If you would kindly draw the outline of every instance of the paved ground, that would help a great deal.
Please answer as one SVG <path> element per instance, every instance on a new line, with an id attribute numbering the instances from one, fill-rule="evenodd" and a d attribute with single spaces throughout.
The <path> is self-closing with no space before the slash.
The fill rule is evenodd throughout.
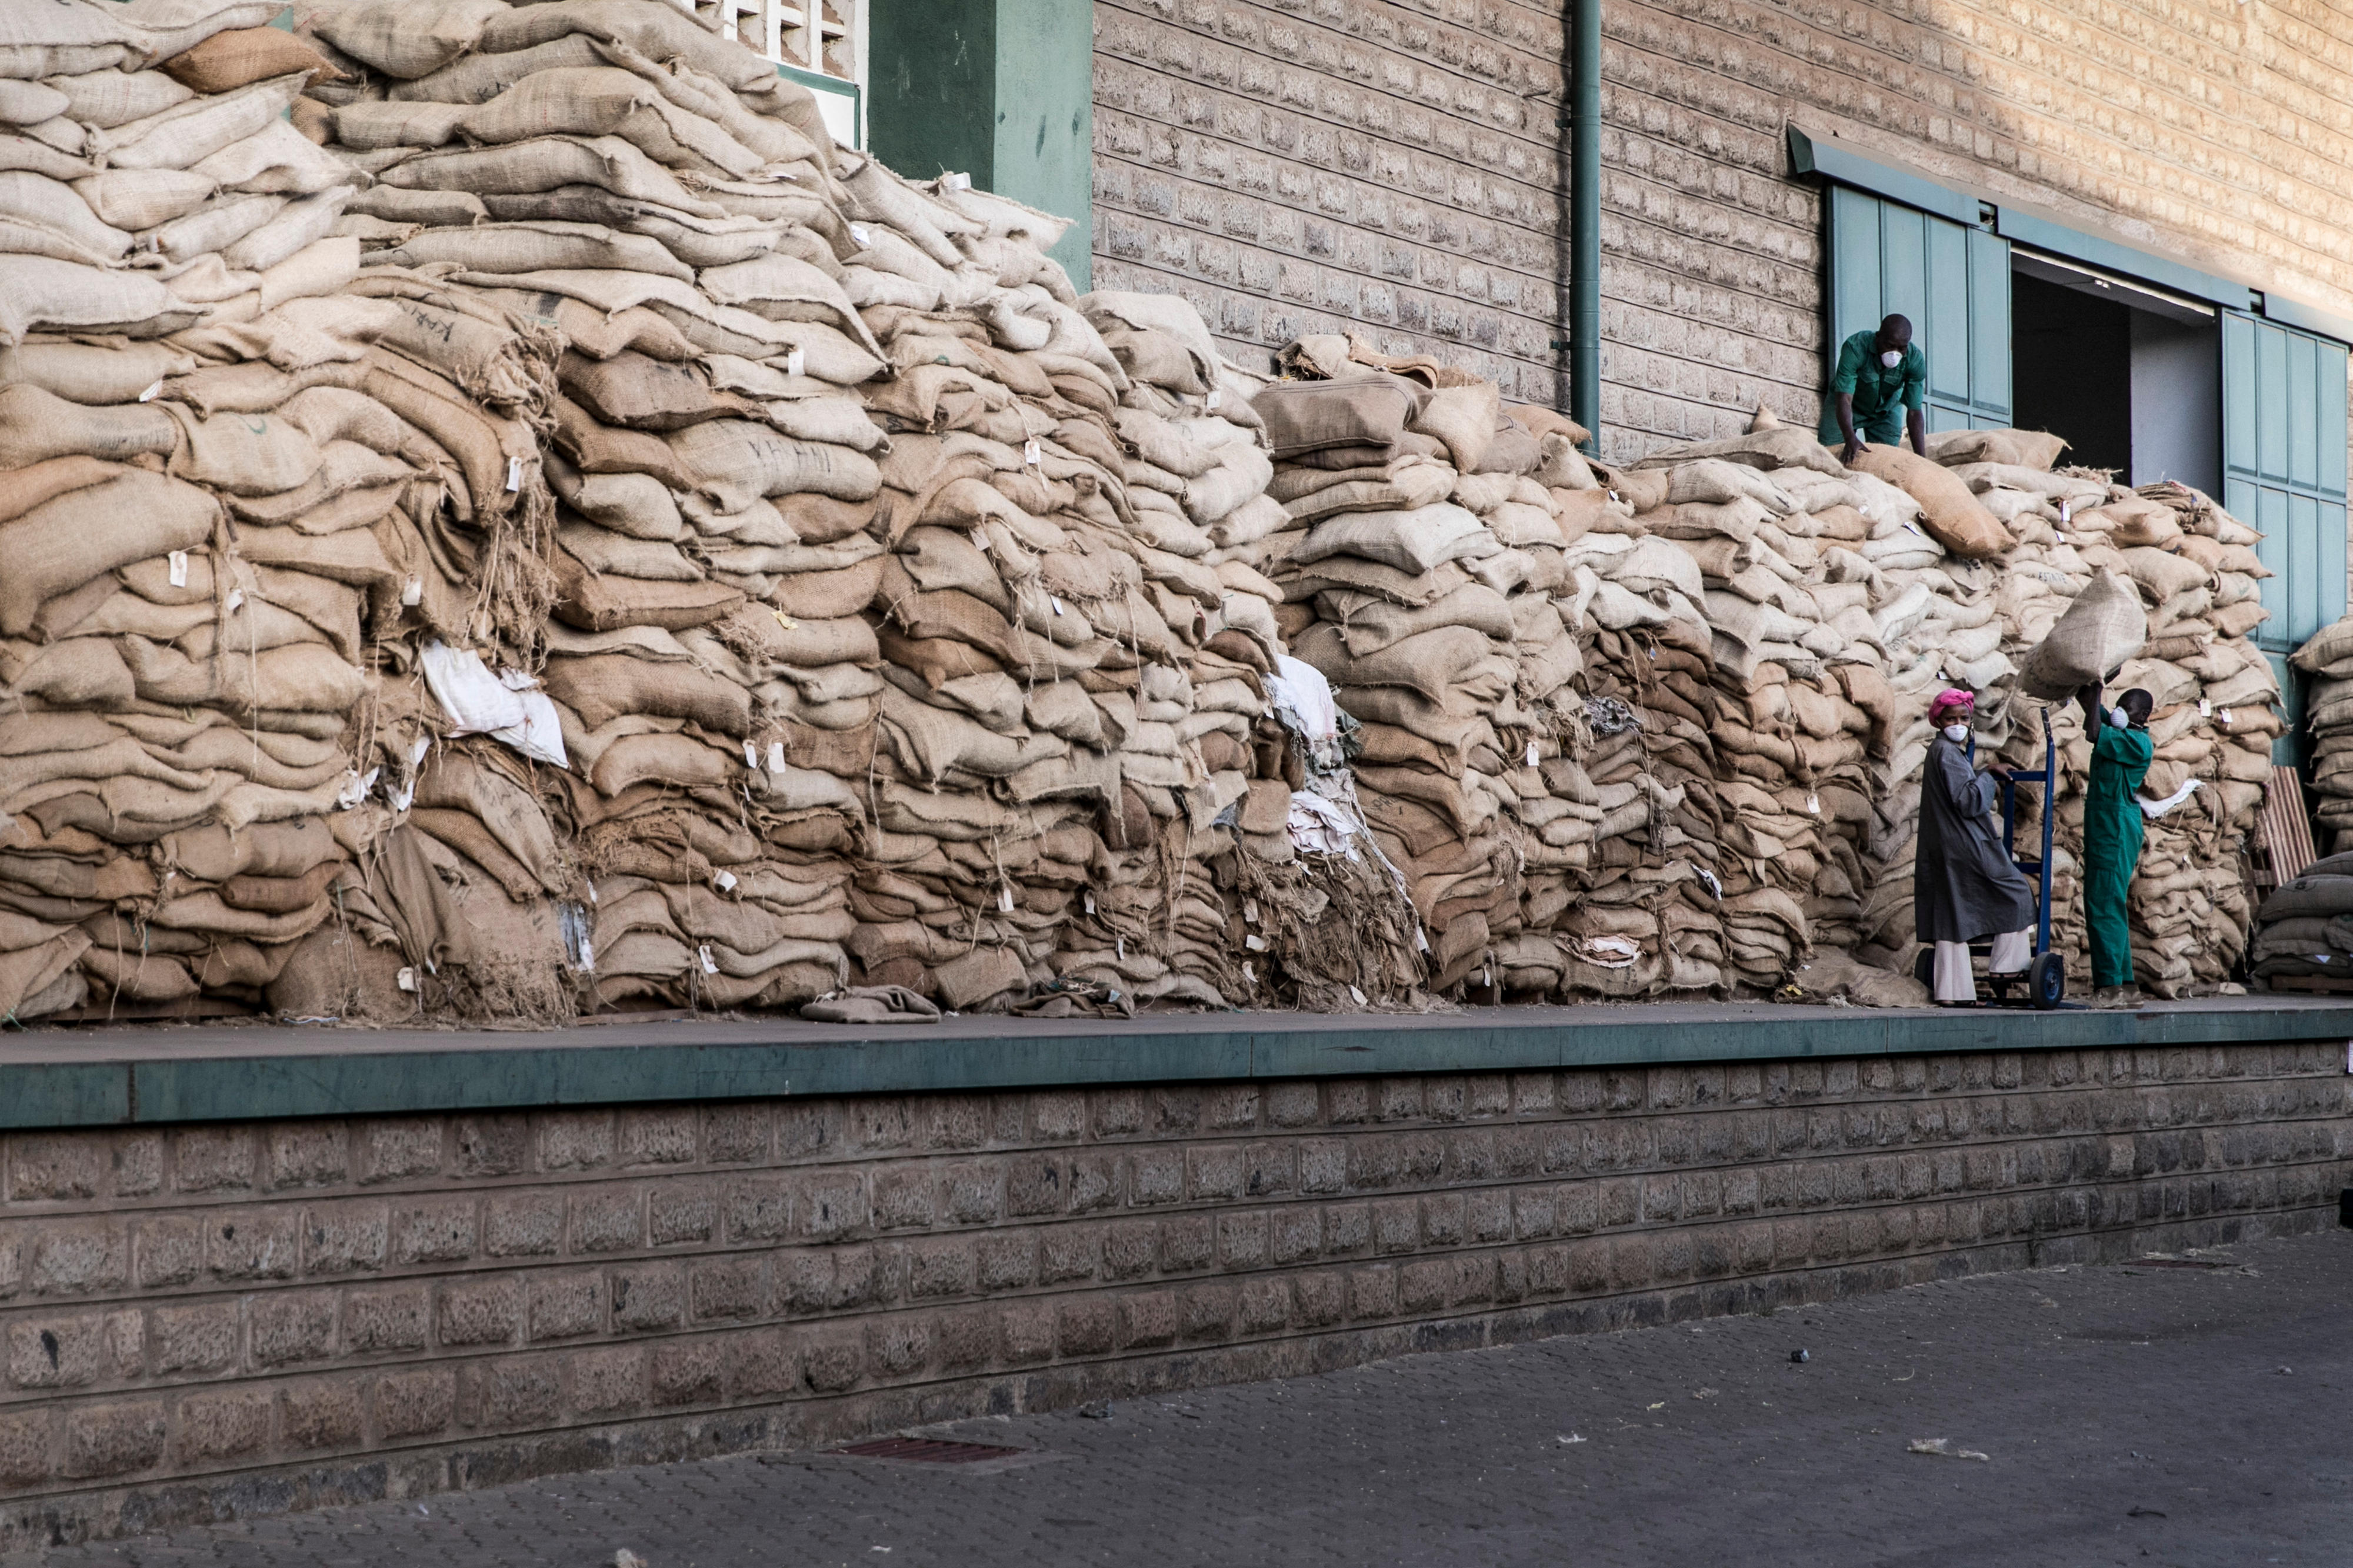
<path id="1" fill-rule="evenodd" d="M 417 1564 L 593 1567 L 627 1547 L 655 1568 L 1135 1564 L 1740 1565 L 2282 1564 L 2339 1568 L 2353 1562 L 2353 1231 L 2200 1254 L 2193 1265 L 2058 1268 L 1954 1282 L 1822 1308 L 1389 1363 L 1329 1376 L 1117 1404 L 1097 1419 L 1073 1413 L 962 1424 L 955 1435 L 1036 1451 L 1035 1459 L 983 1473 L 822 1457 L 742 1458 L 590 1477 L 413 1503 L 352 1509 L 48 1554 L 49 1568 Z M 1912 1452 L 1933 1438 L 1963 1458 Z"/>

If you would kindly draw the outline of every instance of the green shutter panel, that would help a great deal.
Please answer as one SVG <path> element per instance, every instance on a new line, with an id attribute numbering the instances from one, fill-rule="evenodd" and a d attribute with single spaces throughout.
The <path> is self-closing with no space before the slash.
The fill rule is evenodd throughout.
<path id="1" fill-rule="evenodd" d="M 1902 313 L 1914 321 L 1915 339 L 1928 361 L 1927 426 L 1932 430 L 2006 426 L 2010 414 L 2010 242 L 1981 229 L 1840 185 L 1828 191 L 1830 369 L 1845 337 L 1874 327 L 1888 313 Z M 1832 405 L 1827 395 L 1819 436 L 1828 445 L 1840 438 Z"/>
<path id="2" fill-rule="evenodd" d="M 2224 507 L 2264 534 L 2256 552 L 2274 575 L 2261 583 L 2262 601 L 2273 617 L 2257 631 L 2258 642 L 2272 652 L 2289 652 L 2346 611 L 2347 346 L 2240 312 L 2225 311 L 2222 327 Z"/>
<path id="3" fill-rule="evenodd" d="M 2271 616 L 2254 634 L 2281 678 L 2291 724 L 2300 728 L 2306 681 L 2284 658 L 2323 626 L 2345 615 L 2347 605 L 2347 346 L 2241 312 L 2226 310 L 2222 316 L 2224 507 L 2263 534 L 2256 553 L 2274 575 L 2260 583 L 2261 602 Z M 2293 731 L 2274 746 L 2274 761 L 2295 763 L 2298 741 Z"/>

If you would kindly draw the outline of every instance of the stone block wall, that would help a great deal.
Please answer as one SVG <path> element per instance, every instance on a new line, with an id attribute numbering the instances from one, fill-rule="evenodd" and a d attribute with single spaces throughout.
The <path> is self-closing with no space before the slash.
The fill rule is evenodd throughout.
<path id="1" fill-rule="evenodd" d="M 1782 127 L 1792 119 L 2002 199 L 2038 205 L 2327 310 L 2353 311 L 2353 23 L 2329 5 L 2157 0 L 1834 4 L 1830 0 L 1604 0 L 1603 356 L 1605 452 L 1622 458 L 1671 439 L 1729 434 L 1759 401 L 1804 426 L 1818 417 L 1824 339 L 1819 197 L 1788 177 Z M 1551 401 L 1555 372 L 1561 7 L 1491 0 L 1099 0 L 1095 10 L 1097 278 L 1101 286 L 1170 289 L 1191 295 L 1241 363 L 1257 363 L 1291 335 L 1354 325 L 1393 351 L 1424 351 L 1496 377 L 1510 396 Z"/>
<path id="2" fill-rule="evenodd" d="M 1562 32 L 1558 7 L 1514 0 L 1406 5 L 1377 0 L 1099 0 L 1095 7 L 1095 286 L 1178 292 L 1191 299 L 1239 363 L 1263 371 L 1271 350 L 1303 332 L 1356 329 L 1401 353 L 1428 349 L 1497 380 L 1509 398 L 1551 404 L 1565 359 L 1554 353 L 1561 142 L 1556 128 Z"/>
<path id="3" fill-rule="evenodd" d="M 2330 1224 L 2353 1150 L 2353 1086 L 2337 1042 L 748 1102 L 10 1134 L 0 1144 L 0 1547 L 725 1450 L 800 1447 L 939 1418 L 1342 1365 L 1406 1352 L 1746 1310 L 1981 1269 L 2099 1258 Z"/>

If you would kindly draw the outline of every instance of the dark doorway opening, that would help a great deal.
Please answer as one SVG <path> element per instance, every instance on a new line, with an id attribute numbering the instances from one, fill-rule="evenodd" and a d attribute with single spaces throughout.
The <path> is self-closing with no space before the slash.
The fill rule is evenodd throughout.
<path id="1" fill-rule="evenodd" d="M 2095 299 L 2021 271 L 2013 276 L 2013 397 L 2018 428 L 2051 431 L 2069 440 L 2066 463 L 2128 472 L 2132 457 L 2131 310 L 2119 303 Z"/>
<path id="2" fill-rule="evenodd" d="M 2170 478 L 2220 495 L 2221 374 L 2219 320 L 2209 308 L 2052 258 L 2016 251 L 2012 281 L 2013 398 L 2017 426 L 2052 431 L 2069 439 L 2064 463 L 2113 470 L 2126 482 L 2138 486 Z"/>

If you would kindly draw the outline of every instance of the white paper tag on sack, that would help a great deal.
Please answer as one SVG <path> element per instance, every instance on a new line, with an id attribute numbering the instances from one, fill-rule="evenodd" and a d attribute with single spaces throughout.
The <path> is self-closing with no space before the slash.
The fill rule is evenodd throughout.
<path id="1" fill-rule="evenodd" d="M 1050 600 L 1054 615 L 1060 616 L 1065 613 L 1064 607 L 1061 601 L 1056 596 L 1050 595 Z"/>
<path id="2" fill-rule="evenodd" d="M 989 552 L 991 547 L 984 531 L 976 526 L 971 531 L 970 537 L 976 550 L 984 553 Z"/>
<path id="3" fill-rule="evenodd" d="M 168 575 L 170 585 L 176 588 L 184 588 L 187 585 L 189 574 L 189 556 L 185 550 L 169 552 L 167 558 Z"/>
<path id="4" fill-rule="evenodd" d="M 1533 767 L 1539 765 L 1538 743 L 1533 737 L 1527 744 L 1525 755 L 1526 766 Z"/>
<path id="5" fill-rule="evenodd" d="M 1358 1006 L 1364 1006 L 1367 1005 L 1365 994 L 1356 986 L 1351 984 L 1347 988 L 1352 998 Z"/>
<path id="6" fill-rule="evenodd" d="M 597 893 L 592 881 L 586 884 L 589 901 L 593 905 L 597 904 Z"/>
<path id="7" fill-rule="evenodd" d="M 2201 697 L 2199 701 L 2199 711 L 2201 718 L 2212 718 L 2214 711 L 2211 700 Z"/>
<path id="8" fill-rule="evenodd" d="M 1260 911 L 1254 899 L 1246 899 L 1243 910 L 1246 923 L 1256 924 L 1260 922 Z"/>
<path id="9" fill-rule="evenodd" d="M 227 612 L 232 616 L 236 614 L 244 601 L 244 595 L 241 589 L 231 591 L 226 605 Z"/>
<path id="10" fill-rule="evenodd" d="M 404 966 L 398 972 L 396 978 L 396 984 L 399 991 L 415 994 L 418 988 L 414 968 Z"/>
<path id="11" fill-rule="evenodd" d="M 872 241 L 871 234 L 864 225 L 851 224 L 848 229 L 854 243 L 862 249 L 871 247 Z"/>
<path id="12" fill-rule="evenodd" d="M 743 742 L 747 767 L 756 770 L 760 767 L 760 758 L 756 742 L 748 738 Z"/>
<path id="13" fill-rule="evenodd" d="M 139 395 L 137 401 L 142 404 L 149 403 L 157 397 L 164 388 L 164 381 L 159 378 Z"/>
<path id="14" fill-rule="evenodd" d="M 1257 982 L 1251 964 L 1246 960 L 1241 966 L 1241 970 L 1246 984 L 1254 986 Z"/>
<path id="15" fill-rule="evenodd" d="M 786 357 L 786 372 L 789 376 L 798 377 L 806 374 L 806 361 L 805 351 L 798 346 L 790 350 Z"/>
<path id="16" fill-rule="evenodd" d="M 772 774 L 782 775 L 788 770 L 784 744 L 779 741 L 770 742 L 767 756 L 767 769 Z"/>
<path id="17" fill-rule="evenodd" d="M 2072 519 L 2072 500 L 2063 500 L 2060 510 L 2060 517 L 2063 526 L 2069 524 Z"/>
<path id="18" fill-rule="evenodd" d="M 1082 894 L 1083 911 L 1091 915 L 1096 913 L 1096 904 L 1094 897 L 1090 890 Z"/>
<path id="19" fill-rule="evenodd" d="M 713 957 L 711 947 L 707 944 L 701 944 L 697 951 L 698 959 L 702 972 L 707 974 L 714 974 L 718 973 L 718 967 Z"/>
<path id="20" fill-rule="evenodd" d="M 1262 937 L 1255 933 L 1245 933 L 1245 947 L 1249 952 L 1265 952 L 1268 944 Z"/>
<path id="21" fill-rule="evenodd" d="M 1205 407 L 1208 411 L 1215 412 L 1219 408 L 1221 401 L 1221 388 L 1213 386 L 1207 393 Z"/>
<path id="22" fill-rule="evenodd" d="M 505 488 L 509 493 L 518 492 L 521 487 L 522 468 L 520 457 L 510 456 Z"/>
<path id="23" fill-rule="evenodd" d="M 1809 814 L 1819 816 L 1820 812 L 1820 802 L 1818 795 L 1810 794 L 1806 800 L 1806 808 Z"/>
<path id="24" fill-rule="evenodd" d="M 1115 952 L 1118 959 L 1124 963 L 1124 937 L 1115 938 Z"/>
<path id="25" fill-rule="evenodd" d="M 1025 441 L 1023 450 L 1025 465 L 1032 467 L 1042 466 L 1042 449 L 1038 439 L 1033 437 Z"/>
<path id="26" fill-rule="evenodd" d="M 2223 726 L 2229 726 L 2232 723 L 2232 711 L 2228 707 L 2218 710 L 2217 716 Z"/>
<path id="27" fill-rule="evenodd" d="M 422 582 L 419 576 L 412 575 L 407 580 L 402 592 L 401 602 L 404 606 L 414 607 L 421 604 L 422 591 Z"/>
<path id="28" fill-rule="evenodd" d="M 733 890 L 739 881 L 732 872 L 721 869 L 714 877 L 714 883 L 722 893 Z"/>
<path id="29" fill-rule="evenodd" d="M 997 905 L 1000 912 L 1011 912 L 1014 907 L 1014 899 L 1012 891 L 1008 886 L 1001 886 L 998 893 Z"/>
<path id="30" fill-rule="evenodd" d="M 972 187 L 972 178 L 968 173 L 946 173 L 941 176 L 941 187 L 944 192 L 958 193 L 970 191 Z"/>

